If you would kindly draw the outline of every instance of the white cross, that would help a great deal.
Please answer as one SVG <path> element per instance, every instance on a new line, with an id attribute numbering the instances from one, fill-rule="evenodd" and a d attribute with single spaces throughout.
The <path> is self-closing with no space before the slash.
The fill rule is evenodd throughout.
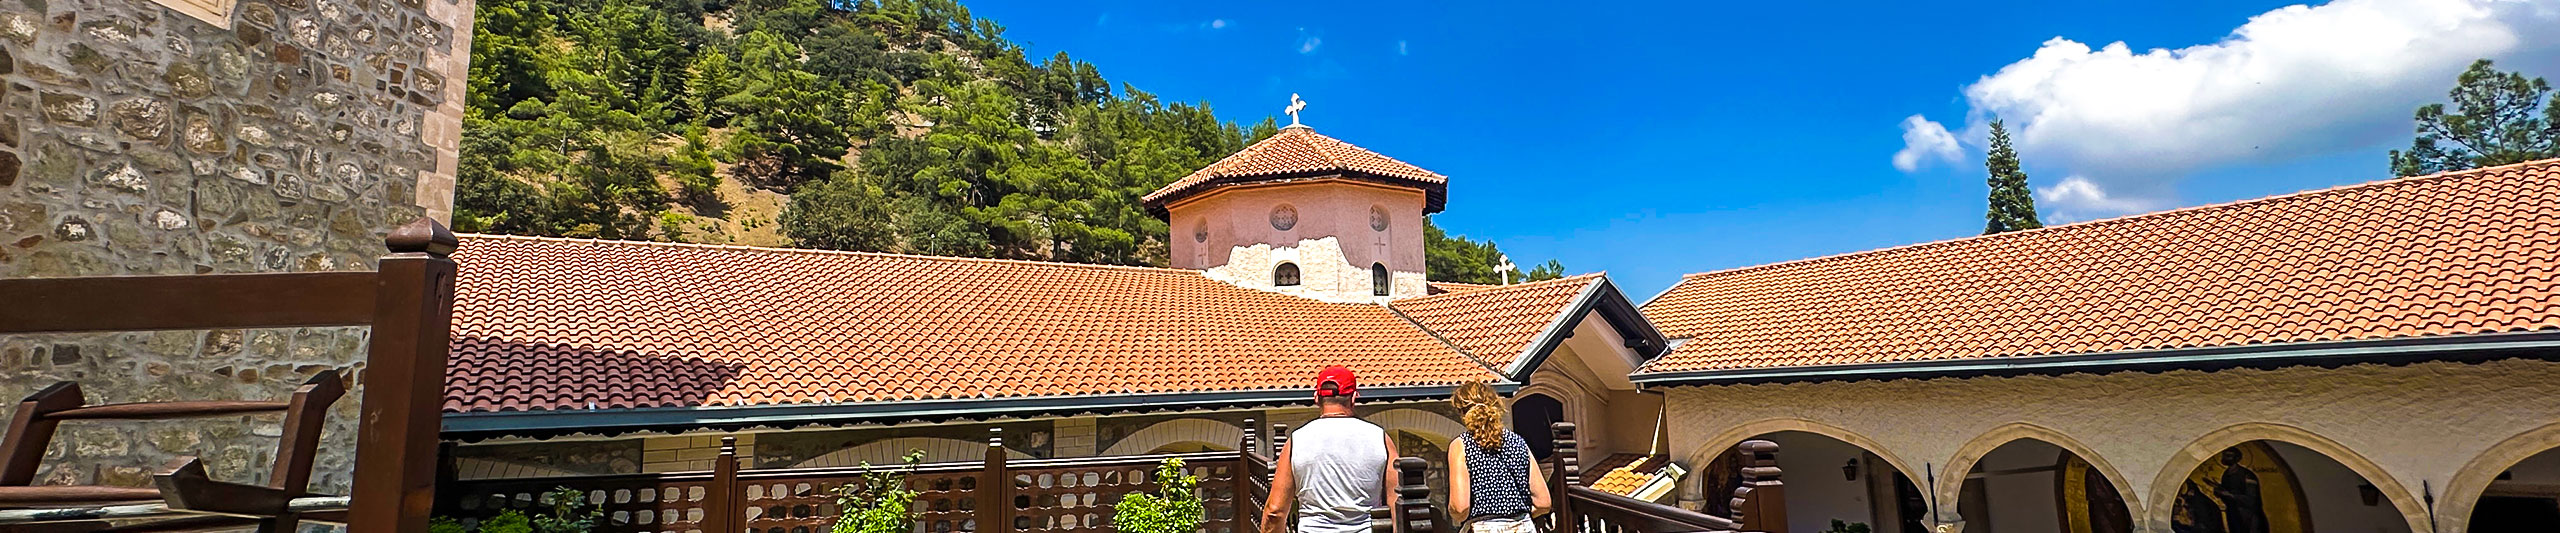
<path id="1" fill-rule="evenodd" d="M 1508 258 L 1507 254 L 1500 255 L 1500 262 L 1494 267 L 1503 274 L 1503 284 L 1507 285 L 1511 284 L 1510 278 L 1512 273 L 1517 272 L 1516 265 Z"/>
<path id="2" fill-rule="evenodd" d="M 1298 93 L 1293 93 L 1291 97 L 1291 104 L 1286 107 L 1284 112 L 1290 116 L 1292 120 L 1291 126 L 1300 126 L 1299 113 L 1306 105 Z"/>

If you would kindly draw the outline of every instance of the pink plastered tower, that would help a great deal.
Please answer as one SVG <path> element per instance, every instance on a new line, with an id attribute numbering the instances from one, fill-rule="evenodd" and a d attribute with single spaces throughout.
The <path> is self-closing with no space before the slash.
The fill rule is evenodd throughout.
<path id="1" fill-rule="evenodd" d="M 1315 132 L 1311 127 L 1294 125 L 1144 197 L 1148 209 L 1169 222 L 1172 267 L 1202 270 L 1205 275 L 1241 286 L 1329 301 L 1368 302 L 1425 295 L 1424 216 L 1443 210 L 1446 196 L 1446 177 Z"/>

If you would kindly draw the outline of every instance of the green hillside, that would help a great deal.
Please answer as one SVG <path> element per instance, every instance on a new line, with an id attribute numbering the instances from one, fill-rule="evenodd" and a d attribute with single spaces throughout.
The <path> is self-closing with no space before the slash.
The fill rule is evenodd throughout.
<path id="1" fill-rule="evenodd" d="M 1143 211 L 1138 197 L 1276 131 L 1270 118 L 1250 127 L 1217 119 L 1207 105 L 1171 101 L 1105 80 L 1093 66 L 1060 53 L 1035 64 L 1002 35 L 1004 27 L 948 0 L 864 0 L 848 4 L 803 0 L 483 0 L 478 10 L 455 218 L 456 229 L 476 232 L 782 246 L 1121 264 L 1164 265 L 1166 225 Z M 1493 243 L 1441 237 L 1435 228 L 1430 248 L 1432 277 L 1452 281 L 1493 281 Z M 1536 273 L 1549 278 L 1563 270 L 1551 262 Z"/>

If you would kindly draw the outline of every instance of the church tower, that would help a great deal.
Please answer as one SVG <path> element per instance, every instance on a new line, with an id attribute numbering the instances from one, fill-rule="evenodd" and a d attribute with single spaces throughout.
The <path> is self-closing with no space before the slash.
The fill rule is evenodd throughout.
<path id="1" fill-rule="evenodd" d="M 1444 209 L 1446 177 L 1318 133 L 1296 121 L 1296 105 L 1291 106 L 1292 124 L 1273 136 L 1229 156 L 1144 197 L 1146 208 L 1169 222 L 1172 267 L 1201 270 L 1210 277 L 1241 286 L 1330 301 L 1367 302 L 1426 295 L 1423 216 Z"/>

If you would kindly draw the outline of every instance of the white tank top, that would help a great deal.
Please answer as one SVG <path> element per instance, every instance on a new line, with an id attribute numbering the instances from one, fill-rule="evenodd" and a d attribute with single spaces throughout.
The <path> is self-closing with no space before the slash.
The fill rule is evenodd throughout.
<path id="1" fill-rule="evenodd" d="M 1367 533 L 1371 527 L 1371 510 L 1384 504 L 1384 475 L 1388 467 L 1383 428 L 1355 418 L 1318 418 L 1292 431 L 1289 443 L 1291 467 L 1296 488 L 1298 533 Z"/>

